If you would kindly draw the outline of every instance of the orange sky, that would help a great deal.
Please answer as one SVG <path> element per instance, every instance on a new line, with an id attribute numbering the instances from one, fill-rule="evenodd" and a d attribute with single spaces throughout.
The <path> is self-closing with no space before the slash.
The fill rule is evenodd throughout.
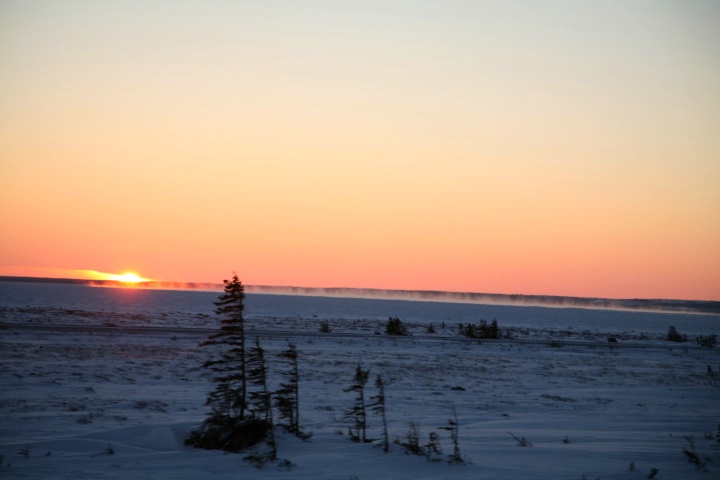
<path id="1" fill-rule="evenodd" d="M 245 284 L 417 289 L 580 296 L 720 299 L 720 35 L 715 27 L 720 8 L 715 2 L 499 2 L 329 1 L 205 2 L 4 0 L 0 10 L 0 273 L 57 276 L 67 271 L 135 272 L 148 279 L 218 283 L 235 269 Z"/>

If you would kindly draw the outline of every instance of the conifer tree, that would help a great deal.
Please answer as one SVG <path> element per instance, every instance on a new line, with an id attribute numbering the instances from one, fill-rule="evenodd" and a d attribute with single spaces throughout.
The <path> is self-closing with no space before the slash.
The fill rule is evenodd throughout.
<path id="1" fill-rule="evenodd" d="M 497 319 L 493 319 L 488 332 L 488 338 L 494 339 L 498 339 L 499 337 L 499 331 Z"/>
<path id="2" fill-rule="evenodd" d="M 415 421 L 410 421 L 408 424 L 408 429 L 405 434 L 404 441 L 399 441 L 398 443 L 405 448 L 405 452 L 408 454 L 417 455 L 422 455 L 424 451 L 423 447 L 420 443 L 420 425 Z"/>
<path id="3" fill-rule="evenodd" d="M 249 403 L 250 409 L 256 418 L 269 422 L 272 416 L 271 397 L 267 381 L 267 368 L 264 349 L 261 346 L 258 338 L 256 337 L 254 346 L 248 350 L 247 367 L 248 365 L 248 382 L 257 389 L 249 392 Z"/>
<path id="4" fill-rule="evenodd" d="M 384 382 L 381 376 L 377 374 L 375 385 L 377 389 L 377 394 L 370 399 L 375 401 L 370 404 L 370 408 L 375 414 L 380 416 L 382 420 L 383 434 L 383 451 L 388 454 L 389 448 L 389 440 L 386 415 L 385 392 Z"/>
<path id="5" fill-rule="evenodd" d="M 299 381 L 298 352 L 295 344 L 289 342 L 287 350 L 280 352 L 279 357 L 286 361 L 289 368 L 285 376 L 286 382 L 281 383 L 279 388 L 275 393 L 275 402 L 280 418 L 287 421 L 286 427 L 289 432 L 293 433 L 297 436 L 301 436 L 299 421 Z"/>
<path id="6" fill-rule="evenodd" d="M 452 414 L 454 418 L 448 419 L 448 426 L 438 427 L 441 429 L 446 430 L 450 433 L 451 439 L 453 446 L 453 453 L 449 461 L 453 462 L 462 463 L 463 461 L 460 453 L 459 442 L 459 425 L 456 410 L 454 404 L 451 409 Z"/>
<path id="7" fill-rule="evenodd" d="M 267 440 L 271 450 L 269 457 L 270 460 L 275 460 L 277 451 L 273 428 L 273 420 L 271 394 L 268 387 L 267 376 L 268 369 L 265 359 L 265 354 L 264 350 L 261 346 L 258 338 L 256 337 L 255 342 L 255 346 L 248 350 L 247 367 L 248 365 L 248 382 L 257 389 L 250 392 L 249 397 L 253 415 L 258 425 L 259 430 L 267 429 Z"/>
<path id="8" fill-rule="evenodd" d="M 225 285 L 224 292 L 218 299 L 215 312 L 220 318 L 220 330 L 200 345 L 217 347 L 217 357 L 204 363 L 203 367 L 211 371 L 215 388 L 209 393 L 205 404 L 211 408 L 211 412 L 198 429 L 191 432 L 185 443 L 200 448 L 230 451 L 241 451 L 266 439 L 270 424 L 263 418 L 256 418 L 249 408 L 248 401 L 244 320 L 243 316 L 244 304 L 244 288 L 237 275 L 233 274 L 232 281 L 224 280 Z"/>
<path id="9" fill-rule="evenodd" d="M 367 426 L 367 416 L 364 392 L 365 386 L 369 378 L 370 370 L 363 370 L 359 363 L 356 368 L 356 372 L 353 378 L 353 385 L 343 390 L 346 392 L 356 392 L 355 402 L 351 409 L 346 412 L 344 416 L 354 418 L 355 424 L 355 431 L 354 435 L 357 441 L 367 442 L 366 432 Z"/>
<path id="10" fill-rule="evenodd" d="M 434 431 L 429 433 L 428 441 L 424 449 L 428 460 L 432 461 L 436 461 L 442 453 L 439 436 L 436 431 Z"/>
<path id="11" fill-rule="evenodd" d="M 210 336 L 201 346 L 217 346 L 224 347 L 225 351 L 221 352 L 219 358 L 207 361 L 203 366 L 214 372 L 213 380 L 217 386 L 208 396 L 206 405 L 211 407 L 215 417 L 228 417 L 240 420 L 244 419 L 247 412 L 247 385 L 245 351 L 244 319 L 243 315 L 244 305 L 244 286 L 234 273 L 231 281 L 225 280 L 224 294 L 214 303 L 216 307 L 215 312 L 221 319 L 221 326 L 218 332 Z"/>
<path id="12" fill-rule="evenodd" d="M 386 325 L 386 333 L 389 335 L 394 335 L 405 336 L 410 334 L 406 326 L 404 325 L 399 317 L 389 317 L 388 321 Z"/>

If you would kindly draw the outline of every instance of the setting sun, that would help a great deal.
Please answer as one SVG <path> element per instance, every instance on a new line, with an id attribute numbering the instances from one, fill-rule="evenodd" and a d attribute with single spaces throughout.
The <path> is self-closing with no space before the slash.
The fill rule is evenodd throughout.
<path id="1" fill-rule="evenodd" d="M 129 272 L 118 275 L 112 275 L 110 280 L 113 280 L 125 283 L 137 283 L 149 281 L 149 279 L 143 278 L 132 272 Z"/>

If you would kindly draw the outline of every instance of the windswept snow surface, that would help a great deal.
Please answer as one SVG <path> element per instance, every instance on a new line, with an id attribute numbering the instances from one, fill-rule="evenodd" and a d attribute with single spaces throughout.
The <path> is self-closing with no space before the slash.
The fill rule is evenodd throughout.
<path id="1" fill-rule="evenodd" d="M 200 366 L 213 352 L 198 345 L 217 324 L 211 313 L 216 294 L 196 292 L 136 292 L 68 285 L 6 285 L 0 285 L 0 478 L 14 479 L 239 478 L 255 479 L 645 479 L 653 468 L 657 479 L 708 479 L 720 473 L 720 451 L 716 437 L 720 423 L 720 388 L 706 372 L 720 372 L 720 350 L 700 347 L 691 340 L 696 336 L 720 333 L 719 316 L 662 314 L 443 304 L 372 300 L 312 299 L 265 295 L 247 298 L 248 326 L 269 352 L 272 383 L 277 387 L 281 367 L 274 355 L 294 341 L 301 355 L 301 424 L 314 435 L 308 442 L 280 434 L 279 461 L 257 468 L 243 460 L 244 455 L 194 449 L 183 445 L 186 435 L 206 417 L 204 401 L 213 384 Z M 385 379 L 390 439 L 404 438 L 410 421 L 419 424 L 423 443 L 432 431 L 439 433 L 444 453 L 443 461 L 429 463 L 424 457 L 408 455 L 395 443 L 387 455 L 377 445 L 350 442 L 345 415 L 354 399 L 342 390 L 350 385 L 357 362 Z M 514 338 L 500 341 L 464 341 L 456 336 L 456 323 L 480 320 L 494 318 Z M 457 410 L 462 465 L 444 461 L 453 448 L 446 427 L 453 407 Z M 387 337 L 381 328 L 389 315 L 401 317 L 411 328 L 413 337 Z M 691 339 L 681 345 L 663 339 L 670 324 Z M 690 464 L 682 450 L 691 444 L 705 468 Z M 370 437 L 380 439 L 380 418 L 370 417 Z M 321 335 L 319 321 L 327 319 L 334 332 Z M 424 331 L 430 321 L 438 329 L 434 335 Z M 531 446 L 519 446 L 513 435 L 531 442 Z M 376 394 L 370 381 L 366 396 Z"/>

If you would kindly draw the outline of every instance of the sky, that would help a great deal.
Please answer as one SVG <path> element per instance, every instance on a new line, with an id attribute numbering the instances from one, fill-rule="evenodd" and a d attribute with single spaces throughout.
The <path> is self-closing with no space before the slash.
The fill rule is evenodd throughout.
<path id="1" fill-rule="evenodd" d="M 125 273 L 163 281 L 219 282 L 236 271 L 244 284 L 403 289 L 630 298 L 720 299 L 720 29 L 720 2 L 710 1 L 329 1 L 158 1 L 0 0 L 0 275 L 63 276 L 78 270 Z"/>

